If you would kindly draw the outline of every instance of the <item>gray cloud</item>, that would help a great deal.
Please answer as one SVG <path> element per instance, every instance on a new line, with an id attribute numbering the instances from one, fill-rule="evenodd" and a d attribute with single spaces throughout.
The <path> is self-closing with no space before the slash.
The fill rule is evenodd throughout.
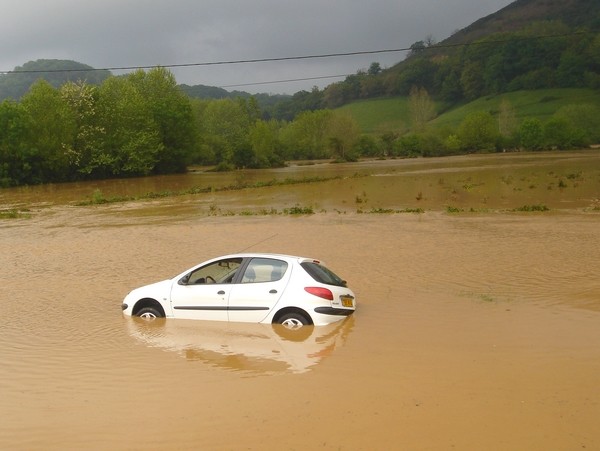
<path id="1" fill-rule="evenodd" d="M 69 0 L 3 0 L 3 13 L 0 17 L 0 40 L 3 44 L 0 54 L 0 70 L 10 70 L 29 61 L 42 58 L 75 60 L 97 68 L 183 64 L 367 51 L 406 47 L 430 35 L 439 41 L 476 20 L 509 5 L 510 0 L 422 0 L 418 2 L 406 0 L 314 0 L 294 1 L 272 0 L 180 0 L 160 1 L 138 0 L 108 0 L 89 2 Z M 405 58 L 403 52 L 325 59 L 180 68 L 172 69 L 180 83 L 222 86 L 355 73 L 358 69 L 365 69 L 375 60 L 386 68 Z M 317 85 L 322 88 L 336 79 L 325 79 L 299 82 L 248 86 L 238 88 L 252 92 L 291 93 Z"/>

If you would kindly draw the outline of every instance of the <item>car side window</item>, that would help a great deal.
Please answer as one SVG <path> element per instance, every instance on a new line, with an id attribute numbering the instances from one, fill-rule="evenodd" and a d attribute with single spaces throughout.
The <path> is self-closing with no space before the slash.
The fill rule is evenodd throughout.
<path id="1" fill-rule="evenodd" d="M 234 258 L 230 259 L 226 259 L 211 263 L 195 270 L 190 275 L 187 281 L 187 285 L 204 284 L 222 284 L 231 283 L 242 262 L 242 258 Z"/>
<path id="2" fill-rule="evenodd" d="M 247 266 L 241 281 L 241 283 L 260 283 L 276 281 L 281 279 L 287 270 L 288 264 L 284 261 L 276 259 L 266 258 L 253 258 Z"/>

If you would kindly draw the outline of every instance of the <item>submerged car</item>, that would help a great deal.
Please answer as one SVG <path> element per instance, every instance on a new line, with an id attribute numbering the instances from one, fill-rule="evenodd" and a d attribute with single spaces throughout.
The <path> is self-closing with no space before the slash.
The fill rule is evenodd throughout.
<path id="1" fill-rule="evenodd" d="M 345 281 L 330 270 L 321 261 L 310 258 L 286 255 L 245 253 L 223 256 L 206 261 L 170 279 L 135 289 L 124 298 L 122 309 L 124 314 L 150 319 L 158 317 L 226 321 L 282 324 L 291 329 L 297 329 L 307 325 L 325 325 L 341 320 L 355 312 L 355 295 L 347 286 Z"/>

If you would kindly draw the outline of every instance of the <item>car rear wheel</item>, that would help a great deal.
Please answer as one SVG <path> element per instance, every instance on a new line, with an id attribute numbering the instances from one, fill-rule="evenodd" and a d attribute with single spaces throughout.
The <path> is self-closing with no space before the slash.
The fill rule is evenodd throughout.
<path id="1" fill-rule="evenodd" d="M 290 330 L 296 330 L 301 328 L 306 325 L 310 325 L 310 321 L 303 315 L 298 313 L 287 313 L 279 318 L 278 323 Z"/>
<path id="2" fill-rule="evenodd" d="M 137 316 L 148 320 L 151 320 L 162 317 L 161 313 L 155 308 L 153 307 L 144 307 L 138 311 Z"/>

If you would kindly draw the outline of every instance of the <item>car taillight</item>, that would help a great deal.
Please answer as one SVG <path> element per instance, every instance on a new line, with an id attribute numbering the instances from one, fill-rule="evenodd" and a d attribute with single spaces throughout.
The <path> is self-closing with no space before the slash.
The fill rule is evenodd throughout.
<path id="1" fill-rule="evenodd" d="M 320 287 L 305 287 L 304 290 L 309 293 L 322 298 L 329 300 L 333 300 L 333 294 L 329 289 Z"/>

